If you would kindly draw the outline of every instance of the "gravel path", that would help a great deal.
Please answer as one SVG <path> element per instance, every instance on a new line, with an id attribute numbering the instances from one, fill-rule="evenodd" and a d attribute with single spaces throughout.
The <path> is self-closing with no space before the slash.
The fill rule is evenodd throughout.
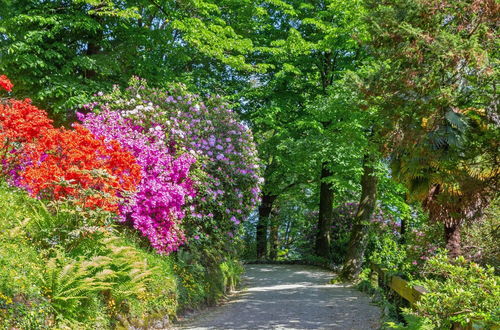
<path id="1" fill-rule="evenodd" d="M 380 309 L 371 304 L 368 296 L 348 286 L 327 284 L 334 274 L 314 267 L 295 265 L 247 265 L 244 280 L 244 289 L 236 294 L 227 304 L 210 309 L 179 325 L 179 329 L 357 329 L 377 329 L 379 325 Z"/>

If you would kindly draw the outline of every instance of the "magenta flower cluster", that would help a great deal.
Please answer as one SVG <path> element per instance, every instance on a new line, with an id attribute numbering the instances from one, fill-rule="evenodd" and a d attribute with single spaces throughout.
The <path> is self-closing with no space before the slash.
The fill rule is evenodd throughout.
<path id="1" fill-rule="evenodd" d="M 120 112 L 104 111 L 98 114 L 91 113 L 86 115 L 79 114 L 79 118 L 85 127 L 97 136 L 103 137 L 107 140 L 117 140 L 134 155 L 142 169 L 142 179 L 139 185 L 137 193 L 129 198 L 125 204 L 121 205 L 120 211 L 122 222 L 130 221 L 136 229 L 149 239 L 151 246 L 161 253 L 167 254 L 176 250 L 186 240 L 180 226 L 180 222 L 184 217 L 184 205 L 195 196 L 195 192 L 192 181 L 189 177 L 189 169 L 196 159 L 191 155 L 186 153 L 176 157 L 171 154 L 165 142 L 165 133 L 160 129 L 147 131 L 142 127 L 134 124 L 132 120 L 124 118 Z"/>

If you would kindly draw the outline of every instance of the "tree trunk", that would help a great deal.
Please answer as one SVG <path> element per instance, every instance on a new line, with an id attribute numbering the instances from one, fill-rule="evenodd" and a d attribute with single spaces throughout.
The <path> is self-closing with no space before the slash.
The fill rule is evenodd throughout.
<path id="1" fill-rule="evenodd" d="M 407 220 L 404 218 L 401 219 L 400 234 L 400 242 L 401 244 L 405 244 L 406 243 L 406 239 L 405 237 L 407 230 Z"/>
<path id="2" fill-rule="evenodd" d="M 276 260 L 277 258 L 278 253 L 279 237 L 279 225 L 277 219 L 277 217 L 273 215 L 274 216 L 271 216 L 270 224 L 271 222 L 270 231 L 270 244 L 269 259 L 272 260 Z"/>
<path id="3" fill-rule="evenodd" d="M 330 247 L 331 241 L 330 232 L 333 220 L 333 189 L 332 184 L 324 181 L 325 178 L 332 176 L 331 172 L 327 167 L 327 163 L 323 163 L 322 166 L 320 182 L 320 197 L 319 214 L 317 236 L 316 235 L 315 253 L 319 256 L 326 258 L 329 258 L 330 254 Z"/>
<path id="4" fill-rule="evenodd" d="M 402 244 L 406 244 L 406 235 L 408 227 L 408 221 L 409 219 L 405 217 L 404 216 L 401 220 L 400 227 L 400 243 Z M 410 204 L 408 195 L 406 193 L 405 198 L 405 203 L 409 205 Z"/>
<path id="5" fill-rule="evenodd" d="M 340 276 L 342 279 L 351 281 L 357 278 L 362 269 L 364 253 L 368 242 L 368 236 L 371 217 L 376 205 L 377 183 L 377 178 L 374 167 L 373 159 L 365 155 L 363 167 L 363 176 L 361 180 L 362 191 L 360 201 L 352 229 L 345 261 Z"/>
<path id="6" fill-rule="evenodd" d="M 259 218 L 256 229 L 257 252 L 257 256 L 259 259 L 263 259 L 267 257 L 267 236 L 269 217 L 271 213 L 273 204 L 277 196 L 270 195 L 265 193 L 262 197 L 261 204 L 259 208 Z"/>
<path id="7" fill-rule="evenodd" d="M 90 57 L 91 57 L 100 53 L 100 46 L 93 42 L 89 42 L 87 46 L 87 48 L 86 55 Z M 90 79 L 95 78 L 97 74 L 96 70 L 92 69 L 87 69 L 84 74 L 85 78 Z"/>
<path id="8" fill-rule="evenodd" d="M 98 23 L 100 27 L 93 39 L 88 41 L 87 46 L 86 55 L 91 58 L 96 55 L 101 53 L 101 49 L 100 45 L 102 42 L 104 37 L 104 33 L 102 29 L 103 19 L 99 16 L 94 14 L 89 16 Z M 97 75 L 97 71 L 94 69 L 89 69 L 84 71 L 84 77 L 87 79 L 94 79 Z M 97 11 L 105 5 L 98 5 L 93 8 Z"/>
<path id="9" fill-rule="evenodd" d="M 461 255 L 461 243 L 460 224 L 454 223 L 445 224 L 444 227 L 446 246 L 447 251 L 448 249 L 448 254 L 450 258 L 455 258 Z"/>
<path id="10" fill-rule="evenodd" d="M 444 237 L 446 245 L 446 249 L 448 250 L 448 256 L 453 259 L 461 255 L 461 233 L 460 235 L 461 224 L 459 220 L 455 219 L 451 216 L 452 212 L 458 211 L 452 207 L 447 203 L 438 200 L 438 195 L 442 193 L 440 184 L 435 184 L 429 192 L 428 197 L 424 200 L 423 205 L 425 209 L 429 210 L 429 217 L 432 222 L 439 222 L 444 223 Z M 461 204 L 461 207 L 467 208 L 466 205 Z"/>

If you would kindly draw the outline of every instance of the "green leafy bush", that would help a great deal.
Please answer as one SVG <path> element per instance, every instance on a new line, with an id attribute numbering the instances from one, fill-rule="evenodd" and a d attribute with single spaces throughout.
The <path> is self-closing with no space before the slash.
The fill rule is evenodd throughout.
<path id="1" fill-rule="evenodd" d="M 40 257 L 38 251 L 27 243 L 22 228 L 29 220 L 30 214 L 24 210 L 33 202 L 26 194 L 20 192 L 16 189 L 9 189 L 0 181 L 0 314 L 0 325 L 9 325 L 16 328 L 27 329 L 41 329 L 45 327 L 45 322 L 51 312 L 50 306 L 47 299 L 43 296 L 40 284 L 40 275 L 44 267 L 44 262 Z"/>
<path id="2" fill-rule="evenodd" d="M 428 260 L 422 273 L 426 279 L 414 282 L 423 286 L 430 292 L 422 297 L 413 310 L 406 309 L 406 313 L 429 319 L 438 328 L 450 327 L 455 322 L 464 325 L 472 321 L 476 324 L 486 327 L 494 325 L 500 325 L 500 310 L 498 306 L 500 299 L 500 278 L 495 276 L 493 267 L 484 268 L 475 263 L 466 261 L 462 256 L 450 262 L 446 254 L 442 253 Z"/>
<path id="3" fill-rule="evenodd" d="M 50 306 L 47 299 L 43 296 L 40 284 L 40 274 L 43 269 L 44 265 L 36 250 L 31 247 L 7 241 L 0 235 L 0 325 L 10 324 L 13 327 L 24 329 L 32 328 L 33 329 L 43 328 L 45 321 L 51 312 Z"/>
<path id="4" fill-rule="evenodd" d="M 391 236 L 382 234 L 381 236 L 371 240 L 371 245 L 372 253 L 371 251 L 370 261 L 375 264 L 379 265 L 390 270 L 396 270 L 399 275 L 408 276 L 408 268 L 409 266 L 406 261 L 406 255 L 405 246 L 400 244 Z"/>
<path id="5" fill-rule="evenodd" d="M 467 259 L 478 263 L 482 265 L 488 264 L 494 266 L 498 275 L 500 271 L 500 247 L 498 243 L 500 240 L 500 198 L 497 198 L 485 211 L 485 216 L 482 220 L 469 224 L 463 228 L 462 236 L 463 240 L 462 247 L 463 252 Z"/>
<path id="6" fill-rule="evenodd" d="M 75 204 L 71 199 L 62 199 L 57 201 L 43 202 L 38 200 L 31 203 L 31 216 L 29 221 L 24 229 L 27 237 L 42 248 L 49 249 L 55 246 L 62 246 L 65 250 L 70 251 L 79 247 L 86 238 L 95 234 L 104 226 L 109 227 L 114 221 L 113 213 L 104 211 L 99 209 L 88 209 Z M 78 254 L 77 250 L 74 254 Z"/>
<path id="7" fill-rule="evenodd" d="M 416 330 L 432 330 L 437 329 L 428 318 L 421 317 L 414 315 L 409 314 L 405 314 L 404 317 L 405 324 L 393 322 L 386 322 L 382 328 L 383 329 Z"/>

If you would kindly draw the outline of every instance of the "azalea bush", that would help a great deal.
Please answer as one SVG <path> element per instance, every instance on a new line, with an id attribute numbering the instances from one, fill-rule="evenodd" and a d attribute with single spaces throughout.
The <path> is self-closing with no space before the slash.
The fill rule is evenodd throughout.
<path id="1" fill-rule="evenodd" d="M 189 175 L 190 167 L 195 161 L 195 157 L 187 152 L 177 157 L 171 153 L 164 131 L 159 129 L 146 130 L 118 112 L 106 110 L 98 114 L 79 115 L 86 127 L 98 136 L 103 137 L 108 141 L 118 141 L 135 156 L 141 168 L 142 179 L 138 187 L 137 193 L 121 206 L 120 214 L 123 222 L 131 221 L 134 227 L 147 237 L 154 248 L 161 253 L 169 253 L 176 250 L 186 239 L 180 227 L 180 221 L 184 218 L 186 205 L 195 195 L 193 183 Z"/>
<path id="2" fill-rule="evenodd" d="M 119 200 L 134 192 L 140 179 L 140 168 L 132 154 L 115 141 L 107 141 L 94 135 L 88 130 L 80 125 L 75 125 L 73 130 L 62 128 L 54 128 L 46 112 L 32 105 L 30 100 L 3 99 L 0 105 L 0 147 L 2 154 L 0 161 L 3 175 L 8 175 L 11 183 L 25 189 L 34 197 L 50 200 L 57 200 L 63 198 L 70 198 L 85 207 L 94 208 L 117 212 Z M 14 86 L 2 75 L 2 87 L 9 92 Z"/>
<path id="3" fill-rule="evenodd" d="M 132 154 L 125 150 L 115 141 L 106 142 L 102 139 L 98 139 L 82 126 L 76 125 L 73 130 L 61 129 L 49 129 L 36 141 L 25 145 L 22 150 L 23 154 L 21 158 L 22 168 L 18 173 L 20 186 L 25 188 L 31 195 L 50 200 L 63 198 L 68 196 L 75 197 L 83 206 L 91 208 L 100 208 L 104 210 L 117 212 L 120 198 L 135 191 L 136 186 L 140 179 L 140 168 Z"/>
<path id="4" fill-rule="evenodd" d="M 153 206 L 148 208 L 132 203 L 124 207 L 124 220 L 129 219 L 152 243 L 155 248 L 161 252 L 173 251 L 185 239 L 175 224 L 181 220 L 185 236 L 194 244 L 210 241 L 220 244 L 231 241 L 238 231 L 240 222 L 245 220 L 256 205 L 260 191 L 259 186 L 261 182 L 259 162 L 251 132 L 220 97 L 202 96 L 188 93 L 182 86 L 175 86 L 168 90 L 149 88 L 144 80 L 133 78 L 130 87 L 124 90 L 117 88 L 110 94 L 97 94 L 93 102 L 82 107 L 85 113 L 79 115 L 84 125 L 96 135 L 118 140 L 136 156 L 142 167 L 147 169 L 139 193 L 152 184 L 164 186 L 158 196 L 156 188 L 144 195 Z M 163 209 L 167 205 L 169 214 L 160 214 L 150 211 L 157 206 Z M 168 233 L 177 240 L 159 242 Z M 173 172 L 162 177 L 150 174 L 164 172 Z M 167 230 L 162 233 L 153 229 L 163 228 Z"/>
<path id="5" fill-rule="evenodd" d="M 31 99 L 17 100 L 8 98 L 0 99 L 0 167 L 2 176 L 10 176 L 13 180 L 16 176 L 16 168 L 18 165 L 18 159 L 21 154 L 20 149 L 23 143 L 30 142 L 37 138 L 44 132 L 52 127 L 52 120 L 49 119 L 46 112 L 31 104 Z M 8 91 L 12 91 L 13 85 L 6 76 L 0 76 L 0 93 L 2 89 Z"/>

